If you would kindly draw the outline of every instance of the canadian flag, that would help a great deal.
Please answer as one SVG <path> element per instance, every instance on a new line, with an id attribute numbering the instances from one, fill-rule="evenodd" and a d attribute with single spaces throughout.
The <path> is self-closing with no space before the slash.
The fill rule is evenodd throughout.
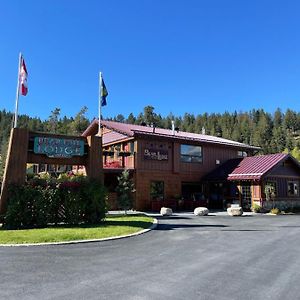
<path id="1" fill-rule="evenodd" d="M 19 90 L 20 88 L 21 95 L 26 96 L 28 91 L 27 80 L 28 75 L 25 63 L 23 56 L 21 56 L 20 71 L 19 70 L 20 81 Z"/>

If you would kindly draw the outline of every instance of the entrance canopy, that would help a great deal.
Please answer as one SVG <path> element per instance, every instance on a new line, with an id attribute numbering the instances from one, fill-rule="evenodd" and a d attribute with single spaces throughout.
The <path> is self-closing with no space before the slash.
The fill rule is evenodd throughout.
<path id="1" fill-rule="evenodd" d="M 258 181 L 281 163 L 285 162 L 286 160 L 290 160 L 299 167 L 298 162 L 288 154 L 280 153 L 275 154 L 263 155 L 258 156 L 248 157 L 238 159 L 233 159 L 229 160 L 207 175 L 202 179 L 205 181 L 250 181 L 248 180 Z"/>

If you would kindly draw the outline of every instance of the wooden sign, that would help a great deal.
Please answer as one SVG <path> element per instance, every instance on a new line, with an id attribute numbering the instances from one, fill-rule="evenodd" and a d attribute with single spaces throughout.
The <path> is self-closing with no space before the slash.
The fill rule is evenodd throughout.
<path id="1" fill-rule="evenodd" d="M 168 160 L 168 151 L 160 149 L 147 149 L 147 147 L 144 151 L 144 159 L 149 160 L 160 160 L 158 161 Z"/>
<path id="2" fill-rule="evenodd" d="M 102 141 L 102 139 L 96 136 L 81 137 L 77 137 L 65 135 L 60 135 L 37 132 L 32 132 L 27 129 L 13 128 L 11 133 L 6 163 L 0 195 L 0 214 L 4 214 L 6 210 L 6 205 L 9 193 L 9 185 L 13 184 L 22 185 L 25 183 L 26 175 L 26 169 L 27 163 L 42 164 L 67 165 L 81 165 L 85 166 L 87 176 L 91 179 L 98 180 L 103 183 Z"/>
<path id="3" fill-rule="evenodd" d="M 84 156 L 84 140 L 68 139 L 61 138 L 43 137 L 34 137 L 34 154 L 45 154 L 49 157 L 58 157 L 67 158 L 75 156 Z"/>

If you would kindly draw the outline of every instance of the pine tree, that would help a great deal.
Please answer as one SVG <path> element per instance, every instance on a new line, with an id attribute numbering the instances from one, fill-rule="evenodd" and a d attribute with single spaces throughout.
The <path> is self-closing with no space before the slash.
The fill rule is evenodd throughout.
<path id="1" fill-rule="evenodd" d="M 128 124 L 135 124 L 136 119 L 132 113 L 131 112 L 128 116 L 127 121 Z"/>
<path id="2" fill-rule="evenodd" d="M 118 178 L 118 184 L 116 188 L 117 196 L 117 200 L 120 208 L 124 210 L 126 215 L 128 210 L 133 208 L 133 194 L 135 191 L 134 184 L 131 178 L 128 170 L 124 170 L 120 176 Z"/>
<path id="3" fill-rule="evenodd" d="M 61 109 L 59 108 L 55 108 L 52 112 L 51 110 L 51 115 L 49 116 L 47 130 L 52 133 L 56 133 L 58 128 L 59 117 L 60 115 Z"/>
<path id="4" fill-rule="evenodd" d="M 88 109 L 85 105 L 84 107 L 81 108 L 81 109 L 77 114 L 74 119 L 69 125 L 69 133 L 71 134 L 80 135 L 88 126 L 90 122 L 89 121 L 86 117 L 85 115 Z"/>

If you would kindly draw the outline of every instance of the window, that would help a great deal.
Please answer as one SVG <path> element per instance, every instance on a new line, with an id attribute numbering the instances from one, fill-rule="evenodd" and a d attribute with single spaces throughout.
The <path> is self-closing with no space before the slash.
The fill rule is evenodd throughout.
<path id="1" fill-rule="evenodd" d="M 272 181 L 267 181 L 265 185 L 265 192 L 267 200 L 271 200 L 270 199 L 277 196 L 277 187 L 276 182 Z"/>
<path id="2" fill-rule="evenodd" d="M 298 196 L 298 182 L 293 181 L 289 181 L 288 184 L 288 196 Z"/>
<path id="3" fill-rule="evenodd" d="M 238 153 L 238 157 L 247 157 L 247 152 L 243 151 L 238 151 L 237 155 Z"/>
<path id="4" fill-rule="evenodd" d="M 150 192 L 151 200 L 163 200 L 164 198 L 164 182 L 162 181 L 152 181 L 150 184 Z"/>
<path id="5" fill-rule="evenodd" d="M 129 142 L 129 150 L 133 156 L 134 153 L 134 142 Z"/>
<path id="6" fill-rule="evenodd" d="M 181 157 L 181 161 L 184 162 L 192 162 L 201 163 L 202 161 L 202 148 L 201 146 L 185 145 L 181 145 L 180 151 Z"/>

